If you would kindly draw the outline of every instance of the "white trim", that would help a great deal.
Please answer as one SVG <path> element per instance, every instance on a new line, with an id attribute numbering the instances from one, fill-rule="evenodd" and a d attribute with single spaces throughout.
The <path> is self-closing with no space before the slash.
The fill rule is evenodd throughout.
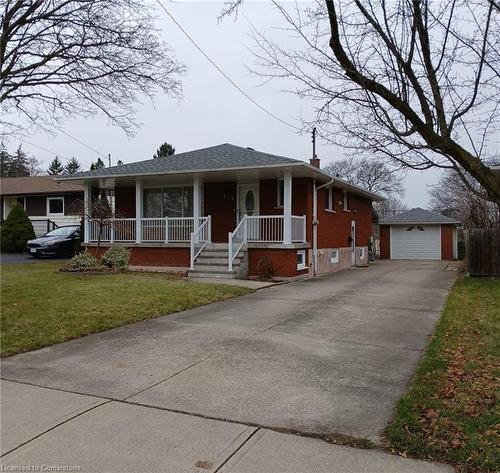
<path id="1" fill-rule="evenodd" d="M 65 214 L 65 200 L 64 196 L 55 196 L 53 197 L 47 197 L 46 200 L 46 215 L 49 216 L 64 216 Z M 52 201 L 53 200 L 62 200 L 62 212 L 52 213 L 50 211 L 50 201 Z"/>
<path id="2" fill-rule="evenodd" d="M 138 179 L 136 179 L 135 184 L 135 195 L 136 217 L 136 243 L 141 243 L 142 239 L 142 227 L 143 199 L 143 195 L 142 182 Z"/>
<path id="3" fill-rule="evenodd" d="M 306 262 L 306 250 L 304 249 L 300 249 L 302 250 L 297 250 L 297 256 L 302 255 L 303 259 L 303 260 L 302 264 L 297 262 L 297 270 L 302 270 L 307 269 Z"/>
<path id="4" fill-rule="evenodd" d="M 330 186 L 325 188 L 324 191 L 327 192 L 328 206 L 329 207 L 325 207 L 325 210 L 329 212 L 335 212 L 334 207 L 334 188 Z"/>
<path id="5" fill-rule="evenodd" d="M 283 244 L 290 244 L 292 235 L 291 234 L 291 227 L 292 205 L 292 176 L 290 171 L 286 170 L 284 174 L 284 198 L 283 215 L 284 219 L 283 226 Z"/>
<path id="6" fill-rule="evenodd" d="M 351 220 L 351 235 L 352 239 L 351 246 L 351 266 L 355 266 L 356 264 L 356 220 Z"/>
<path id="7" fill-rule="evenodd" d="M 348 204 L 348 190 L 347 192 L 344 188 L 343 192 L 343 196 L 342 209 L 345 211 L 349 211 Z"/>
<path id="8" fill-rule="evenodd" d="M 240 221 L 240 216 L 242 219 L 242 210 L 240 207 L 241 188 L 249 188 L 251 187 L 254 192 L 255 202 L 255 209 L 253 215 L 256 216 L 260 215 L 260 181 L 252 181 L 254 182 L 237 183 L 236 194 L 236 214 L 237 221 L 238 225 Z"/>
<path id="9" fill-rule="evenodd" d="M 455 227 L 454 226 L 452 234 L 453 248 L 453 259 L 458 259 L 458 239 L 457 228 Z"/>

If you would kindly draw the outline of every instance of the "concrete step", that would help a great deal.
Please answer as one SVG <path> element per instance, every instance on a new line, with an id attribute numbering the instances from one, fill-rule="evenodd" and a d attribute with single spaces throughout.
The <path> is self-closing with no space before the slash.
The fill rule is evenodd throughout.
<path id="1" fill-rule="evenodd" d="M 228 248 L 228 244 L 226 243 L 208 243 L 205 248 L 206 249 L 212 249 L 227 250 Z"/>
<path id="2" fill-rule="evenodd" d="M 223 258 L 227 259 L 228 257 L 228 252 L 226 251 L 212 250 L 208 250 L 208 252 L 205 248 L 201 253 L 199 257 L 208 257 L 219 258 Z M 239 252 L 237 256 L 235 257 L 238 258 L 243 259 L 246 253 L 244 252 Z"/>
<path id="3" fill-rule="evenodd" d="M 223 264 L 227 265 L 228 263 L 228 259 L 226 256 L 225 258 L 221 257 L 212 257 L 208 256 L 202 254 L 202 255 L 198 256 L 198 257 L 195 262 L 197 264 L 217 264 L 215 265 Z M 235 257 L 234 264 L 240 264 L 242 260 L 242 258 L 236 258 Z"/>
<path id="4" fill-rule="evenodd" d="M 188 271 L 188 276 L 191 276 L 203 278 L 231 279 L 236 279 L 237 275 L 236 271 L 225 271 L 219 270 L 196 269 Z"/>

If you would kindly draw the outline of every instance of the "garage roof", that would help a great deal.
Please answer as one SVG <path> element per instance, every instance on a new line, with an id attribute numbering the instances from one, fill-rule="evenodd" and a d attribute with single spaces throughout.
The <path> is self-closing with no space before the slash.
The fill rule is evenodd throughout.
<path id="1" fill-rule="evenodd" d="M 389 217 L 383 219 L 379 221 L 379 225 L 396 224 L 458 224 L 460 221 L 443 215 L 439 213 L 417 207 L 402 213 Z"/>

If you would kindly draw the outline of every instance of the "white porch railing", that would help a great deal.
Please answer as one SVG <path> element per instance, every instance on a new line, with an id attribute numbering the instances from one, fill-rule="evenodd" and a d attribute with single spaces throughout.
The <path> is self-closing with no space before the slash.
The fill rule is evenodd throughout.
<path id="1" fill-rule="evenodd" d="M 165 243 L 174 242 L 190 242 L 191 233 L 194 231 L 194 217 L 167 217 L 165 218 L 142 218 L 140 222 L 140 228 L 141 242 L 161 242 Z M 123 242 L 136 241 L 136 229 L 137 221 L 134 217 L 124 219 L 113 219 L 101 229 L 101 241 L 106 242 Z M 91 220 L 89 227 L 90 232 L 89 241 L 97 241 L 99 234 L 99 225 L 95 220 Z M 200 226 L 209 218 L 202 216 L 199 220 Z"/>
<path id="2" fill-rule="evenodd" d="M 247 243 L 247 235 L 248 229 L 247 224 L 248 220 L 248 216 L 244 215 L 233 232 L 229 232 L 228 237 L 228 249 L 229 253 L 228 258 L 228 271 L 232 271 L 233 266 L 233 262 L 235 258 L 245 243 Z"/>
<path id="3" fill-rule="evenodd" d="M 232 264 L 234 260 L 244 244 L 251 242 L 272 243 L 284 243 L 284 215 L 252 216 L 245 215 L 233 232 L 230 232 L 228 236 L 228 249 L 229 253 L 228 270 L 232 271 Z M 291 216 L 291 243 L 306 242 L 306 215 L 302 216 Z"/>
<path id="4" fill-rule="evenodd" d="M 191 241 L 190 258 L 190 269 L 194 270 L 194 264 L 196 259 L 205 247 L 211 240 L 211 218 L 209 215 L 194 232 L 191 232 L 190 241 Z"/>

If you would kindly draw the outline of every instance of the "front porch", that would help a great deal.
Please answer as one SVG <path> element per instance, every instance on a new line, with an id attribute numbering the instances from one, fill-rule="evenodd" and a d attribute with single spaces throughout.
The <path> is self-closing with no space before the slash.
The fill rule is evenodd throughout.
<path id="1" fill-rule="evenodd" d="M 221 181 L 204 181 L 198 176 L 193 176 L 189 179 L 179 179 L 175 182 L 168 176 L 149 179 L 135 179 L 132 186 L 129 180 L 114 180 L 102 187 L 95 187 L 91 181 L 85 185 L 84 199 L 86 207 L 90 208 L 91 200 L 106 195 L 111 209 L 109 218 L 103 227 L 97 219 L 85 218 L 84 244 L 93 247 L 98 240 L 105 244 L 122 244 L 133 249 L 137 253 L 148 253 L 147 249 L 165 249 L 169 254 L 177 249 L 184 255 L 189 251 L 189 261 L 182 260 L 192 270 L 197 270 L 197 259 L 203 254 L 205 261 L 209 254 L 208 247 L 211 243 L 224 244 L 218 248 L 225 254 L 223 271 L 235 274 L 234 266 L 249 247 L 293 250 L 307 247 L 307 224 L 306 209 L 295 203 L 295 208 L 303 211 L 302 215 L 291 214 L 294 207 L 292 174 L 286 171 L 274 179 Z M 222 267 L 220 254 L 217 254 L 217 264 Z M 172 258 L 178 266 L 180 258 Z M 273 196 L 274 203 L 269 201 L 269 195 Z"/>

